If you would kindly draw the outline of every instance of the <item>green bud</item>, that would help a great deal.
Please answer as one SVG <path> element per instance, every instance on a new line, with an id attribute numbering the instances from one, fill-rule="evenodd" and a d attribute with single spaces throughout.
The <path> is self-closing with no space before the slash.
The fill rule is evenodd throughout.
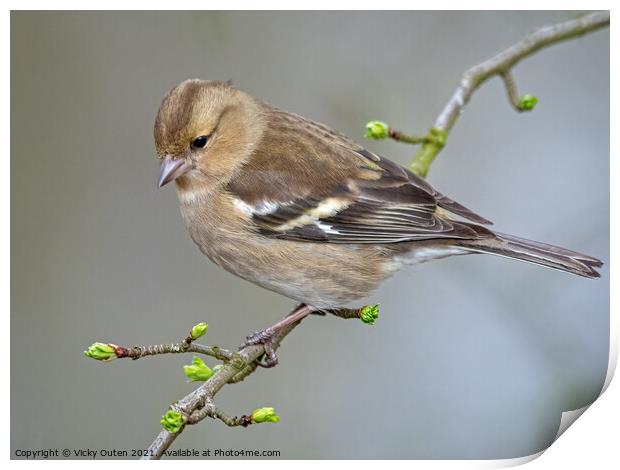
<path id="1" fill-rule="evenodd" d="M 176 433 L 180 431 L 184 425 L 183 416 L 178 411 L 168 410 L 162 418 L 160 422 L 163 428 L 167 430 L 172 433 Z"/>
<path id="2" fill-rule="evenodd" d="M 379 307 L 378 303 L 373 305 L 368 305 L 363 307 L 360 312 L 360 317 L 361 321 L 367 324 L 372 325 L 375 323 L 378 318 L 379 314 Z"/>
<path id="3" fill-rule="evenodd" d="M 190 379 L 190 382 L 197 381 L 205 381 L 209 379 L 215 372 L 209 368 L 203 360 L 198 357 L 194 357 L 191 365 L 187 365 L 183 366 L 185 375 Z"/>
<path id="4" fill-rule="evenodd" d="M 386 123 L 379 121 L 371 121 L 366 124 L 366 131 L 364 135 L 365 138 L 370 139 L 378 140 L 385 139 L 389 134 L 389 127 Z"/>
<path id="5" fill-rule="evenodd" d="M 266 407 L 257 409 L 252 412 L 251 419 L 253 423 L 260 423 L 267 422 L 276 423 L 280 421 L 280 417 L 275 414 L 274 408 L 270 407 Z"/>
<path id="6" fill-rule="evenodd" d="M 521 99 L 520 104 L 520 108 L 523 110 L 527 111 L 531 110 L 535 107 L 538 102 L 538 98 L 534 95 L 526 94 Z"/>
<path id="7" fill-rule="evenodd" d="M 208 324 L 204 323 L 206 322 L 201 322 L 193 327 L 190 333 L 191 339 L 195 340 L 201 337 L 207 332 L 208 328 Z"/>
<path id="8" fill-rule="evenodd" d="M 84 353 L 85 356 L 96 360 L 103 361 L 109 361 L 113 360 L 117 358 L 116 349 L 116 345 L 96 342 L 91 345 Z"/>

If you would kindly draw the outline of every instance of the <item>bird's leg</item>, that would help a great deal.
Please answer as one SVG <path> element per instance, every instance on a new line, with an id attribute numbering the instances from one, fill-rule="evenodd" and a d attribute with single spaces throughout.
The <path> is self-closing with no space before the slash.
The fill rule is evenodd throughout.
<path id="1" fill-rule="evenodd" d="M 265 351 L 265 361 L 258 364 L 265 367 L 272 367 L 278 364 L 278 359 L 273 346 L 273 337 L 277 332 L 286 327 L 301 320 L 314 311 L 314 308 L 301 303 L 293 311 L 273 325 L 263 330 L 250 335 L 246 338 L 246 342 L 242 346 L 242 348 L 250 345 L 263 344 Z"/>

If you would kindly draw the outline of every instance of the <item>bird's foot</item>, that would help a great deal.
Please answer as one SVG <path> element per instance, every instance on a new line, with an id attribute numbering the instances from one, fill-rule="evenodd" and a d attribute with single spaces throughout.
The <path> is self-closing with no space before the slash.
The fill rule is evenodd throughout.
<path id="1" fill-rule="evenodd" d="M 264 348 L 263 360 L 258 360 L 257 364 L 262 367 L 270 368 L 278 364 L 278 358 L 275 352 L 274 341 L 274 335 L 283 329 L 293 324 L 302 320 L 308 315 L 314 312 L 316 308 L 301 304 L 285 317 L 273 325 L 261 331 L 255 333 L 247 337 L 244 344 L 240 348 L 253 345 L 262 344 Z"/>
<path id="2" fill-rule="evenodd" d="M 256 332 L 246 337 L 246 341 L 241 347 L 241 349 L 248 346 L 262 344 L 265 351 L 263 355 L 257 360 L 257 364 L 262 367 L 269 368 L 276 366 L 278 363 L 278 359 L 273 346 L 273 338 L 275 331 L 271 328 L 267 328 L 263 330 Z"/>

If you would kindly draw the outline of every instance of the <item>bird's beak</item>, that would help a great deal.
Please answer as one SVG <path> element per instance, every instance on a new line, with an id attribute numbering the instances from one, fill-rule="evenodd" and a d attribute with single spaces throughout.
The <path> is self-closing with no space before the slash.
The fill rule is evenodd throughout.
<path id="1" fill-rule="evenodd" d="M 192 169 L 192 165 L 184 158 L 174 159 L 171 155 L 166 155 L 163 159 L 160 166 L 160 171 L 158 181 L 158 186 L 159 188 L 181 176 Z"/>

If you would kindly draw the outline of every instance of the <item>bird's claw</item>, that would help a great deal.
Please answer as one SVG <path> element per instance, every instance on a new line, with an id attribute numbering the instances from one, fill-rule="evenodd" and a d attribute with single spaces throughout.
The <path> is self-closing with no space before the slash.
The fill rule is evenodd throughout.
<path id="1" fill-rule="evenodd" d="M 260 367 L 269 368 L 276 366 L 278 363 L 278 358 L 273 347 L 273 336 L 274 334 L 269 328 L 252 334 L 247 337 L 245 342 L 242 346 L 242 348 L 248 346 L 262 344 L 265 351 L 263 355 L 256 362 Z"/>

